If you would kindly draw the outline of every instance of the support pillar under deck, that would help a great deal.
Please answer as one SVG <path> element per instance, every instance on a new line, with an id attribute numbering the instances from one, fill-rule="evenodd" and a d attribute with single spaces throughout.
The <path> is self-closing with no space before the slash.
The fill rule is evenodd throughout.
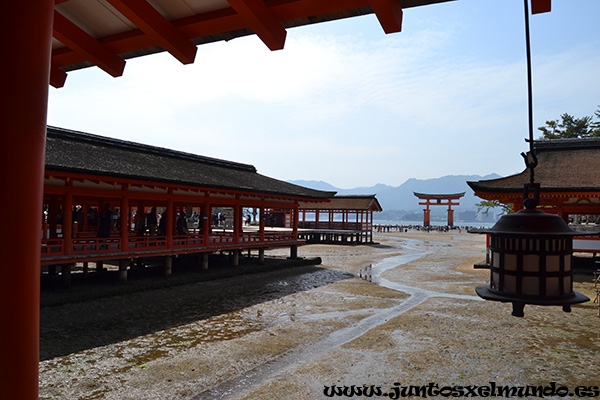
<path id="1" fill-rule="evenodd" d="M 202 253 L 201 256 L 201 266 L 202 270 L 208 270 L 209 266 L 209 253 Z"/>
<path id="2" fill-rule="evenodd" d="M 169 276 L 172 274 L 173 256 L 166 256 L 165 259 L 164 270 L 164 274 L 165 276 Z"/>
<path id="3" fill-rule="evenodd" d="M 61 266 L 61 274 L 62 286 L 66 288 L 70 287 L 71 285 L 71 280 L 72 264 L 64 264 L 62 265 Z"/>
<path id="4" fill-rule="evenodd" d="M 290 248 L 290 259 L 297 259 L 298 257 L 298 246 L 296 245 L 292 245 Z"/>
<path id="5" fill-rule="evenodd" d="M 123 259 L 119 260 L 119 272 L 118 270 L 119 276 L 119 281 L 122 282 L 127 282 L 128 276 L 128 274 L 127 269 L 129 265 L 129 260 L 127 259 Z"/>
<path id="6" fill-rule="evenodd" d="M 237 267 L 239 266 L 239 262 L 240 250 L 233 250 L 231 255 L 232 257 L 232 265 L 233 267 Z"/>

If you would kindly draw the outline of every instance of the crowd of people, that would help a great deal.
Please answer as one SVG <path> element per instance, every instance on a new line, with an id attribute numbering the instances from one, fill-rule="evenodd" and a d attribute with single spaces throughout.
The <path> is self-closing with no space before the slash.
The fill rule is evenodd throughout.
<path id="1" fill-rule="evenodd" d="M 422 232 L 441 232 L 458 231 L 458 233 L 462 233 L 463 231 L 467 231 L 471 229 L 476 229 L 472 226 L 459 226 L 437 225 L 424 226 L 420 225 L 412 225 L 390 224 L 374 224 L 373 227 L 374 232 L 378 233 L 401 232 L 417 231 Z"/>

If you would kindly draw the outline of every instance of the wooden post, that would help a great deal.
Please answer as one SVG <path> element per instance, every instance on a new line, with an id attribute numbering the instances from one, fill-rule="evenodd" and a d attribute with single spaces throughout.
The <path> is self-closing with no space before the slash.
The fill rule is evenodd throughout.
<path id="1" fill-rule="evenodd" d="M 122 252 L 129 249 L 128 235 L 129 236 L 129 200 L 126 192 L 121 198 L 120 211 L 120 240 L 121 244 L 120 248 Z"/>
<path id="2" fill-rule="evenodd" d="M 122 282 L 127 282 L 128 276 L 127 269 L 129 264 L 129 260 L 127 259 L 120 259 L 119 262 L 119 281 Z"/>
<path id="3" fill-rule="evenodd" d="M 292 245 L 290 248 L 290 258 L 293 259 L 297 259 L 298 257 L 298 246 L 296 245 Z"/>
<path id="4" fill-rule="evenodd" d="M 55 197 L 53 195 L 50 199 L 48 213 L 48 222 L 50 226 L 50 239 L 57 239 L 58 237 L 57 231 L 58 219 L 58 214 L 59 208 Z"/>
<path id="5" fill-rule="evenodd" d="M 203 246 L 208 246 L 210 237 L 212 220 L 212 206 L 209 204 L 205 204 L 206 215 L 206 219 L 203 222 L 203 228 L 204 226 L 203 233 Z M 202 268 L 204 269 L 208 269 L 208 265 L 207 268 Z"/>
<path id="6" fill-rule="evenodd" d="M 46 125 L 54 1 L 35 2 L 25 1 L 10 2 L 0 15 L 0 33 L 7 39 L 3 45 L 4 62 L 0 63 L 0 76 L 4 77 L 0 93 L 3 146 L 0 146 L 0 169 L 4 171 L 0 201 L 0 218 L 3 227 L 0 231 L 0 252 L 3 258 L 0 268 L 3 284 L 0 294 L 0 321 L 3 327 L 0 331 L 0 386 L 3 398 L 9 399 L 32 400 L 38 398 L 39 327 L 41 258 L 41 229 L 40 222 L 42 218 Z"/>
<path id="7" fill-rule="evenodd" d="M 260 206 L 259 211 L 259 234 L 260 242 L 264 243 L 265 239 L 265 219 L 264 208 Z"/>
<path id="8" fill-rule="evenodd" d="M 202 270 L 208 270 L 209 266 L 209 253 L 202 253 L 201 256 L 201 266 Z"/>
<path id="9" fill-rule="evenodd" d="M 166 256 L 165 259 L 164 270 L 164 274 L 165 276 L 169 276 L 172 274 L 173 256 Z"/>
<path id="10" fill-rule="evenodd" d="M 71 188 L 68 188 L 63 205 L 63 212 L 62 210 L 63 218 L 62 231 L 63 237 L 64 249 L 64 253 L 67 255 L 72 254 L 73 248 L 73 231 L 72 208 L 73 204 L 72 197 L 72 193 Z M 72 181 L 67 182 L 72 184 Z"/>
<path id="11" fill-rule="evenodd" d="M 236 204 L 234 207 L 233 233 L 234 243 L 240 243 L 241 236 L 243 228 L 243 224 L 242 207 L 240 204 Z M 239 198 L 236 198 L 236 202 L 240 202 Z"/>
<path id="12" fill-rule="evenodd" d="M 298 238 L 299 217 L 299 211 L 298 207 L 296 207 L 292 209 L 293 217 L 292 228 L 292 232 L 294 240 L 297 240 Z"/>
<path id="13" fill-rule="evenodd" d="M 174 229 L 175 225 L 174 221 L 175 213 L 173 197 L 173 189 L 169 188 L 168 192 L 168 196 L 166 212 L 162 216 L 167 219 L 164 222 L 166 238 L 166 244 L 168 249 L 172 249 L 173 245 Z"/>
<path id="14" fill-rule="evenodd" d="M 71 274 L 72 264 L 64 264 L 62 265 L 61 266 L 61 272 L 62 286 L 66 288 L 70 287 L 71 285 Z"/>
<path id="15" fill-rule="evenodd" d="M 426 207 L 426 209 L 424 209 L 424 219 L 423 226 L 426 227 L 430 225 L 430 217 L 429 200 L 427 200 Z"/>

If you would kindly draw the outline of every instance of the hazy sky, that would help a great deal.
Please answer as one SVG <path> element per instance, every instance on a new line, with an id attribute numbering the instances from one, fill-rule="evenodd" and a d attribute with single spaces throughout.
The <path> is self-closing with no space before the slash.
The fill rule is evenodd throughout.
<path id="1" fill-rule="evenodd" d="M 403 32 L 386 35 L 373 15 L 289 29 L 284 50 L 272 52 L 255 36 L 199 46 L 195 64 L 185 66 L 166 53 L 128 60 L 123 77 L 113 78 L 96 67 L 69 73 L 64 89 L 50 89 L 48 124 L 55 126 L 255 165 L 260 174 L 283 180 L 323 180 L 343 189 L 380 183 L 396 186 L 411 177 L 423 179 L 460 174 L 513 174 L 525 168 L 520 153 L 529 149 L 524 139 L 528 134 L 523 0 L 460 0 L 453 2 L 404 10 Z M 593 114 L 600 104 L 600 0 L 552 0 L 553 12 L 531 16 L 535 128 L 565 112 L 580 117 Z"/>

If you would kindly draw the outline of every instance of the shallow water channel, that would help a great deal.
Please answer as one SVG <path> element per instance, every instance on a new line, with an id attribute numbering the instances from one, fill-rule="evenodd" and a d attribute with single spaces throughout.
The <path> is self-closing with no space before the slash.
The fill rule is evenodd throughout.
<path id="1" fill-rule="evenodd" d="M 394 249 L 402 251 L 401 255 L 391 256 L 363 270 L 369 281 L 380 286 L 398 291 L 410 296 L 397 305 L 389 308 L 380 309 L 375 313 L 346 328 L 335 331 L 328 336 L 318 341 L 291 352 L 275 361 L 258 367 L 246 374 L 241 378 L 226 382 L 194 398 L 198 400 L 225 399 L 234 395 L 239 396 L 249 392 L 267 381 L 284 376 L 289 371 L 314 359 L 363 335 L 370 330 L 407 311 L 417 306 L 427 299 L 433 297 L 446 297 L 459 299 L 480 300 L 479 297 L 451 294 L 428 290 L 411 286 L 410 280 L 402 284 L 389 280 L 384 277 L 386 271 L 419 259 L 447 244 L 411 239 L 388 237 L 395 241 Z M 339 317 L 343 318 L 342 312 Z"/>
<path id="2" fill-rule="evenodd" d="M 401 238 L 386 237 L 386 244 L 378 250 L 390 255 L 369 268 L 371 283 L 356 280 L 357 275 L 344 271 L 356 271 L 344 261 L 339 261 L 340 269 L 309 266 L 287 268 L 217 280 L 133 293 L 84 302 L 45 307 L 41 310 L 40 355 L 41 398 L 77 398 L 77 391 L 87 393 L 86 398 L 101 398 L 110 392 L 118 396 L 120 386 L 129 386 L 135 373 L 151 372 L 165 362 L 175 362 L 187 352 L 202 351 L 213 345 L 226 347 L 253 335 L 267 335 L 282 326 L 298 335 L 297 327 L 323 325 L 320 335 L 299 343 L 268 361 L 257 362 L 257 367 L 234 377 L 202 393 L 199 386 L 194 399 L 221 399 L 241 396 L 269 381 L 279 379 L 288 373 L 350 342 L 432 297 L 443 297 L 478 300 L 475 296 L 462 296 L 420 288 L 423 278 L 420 270 L 402 271 L 402 284 L 391 278 L 396 267 L 407 264 L 441 250 L 449 244 Z M 384 297 L 374 293 L 382 291 L 372 284 L 398 291 L 398 296 L 386 290 Z M 354 260 L 350 246 L 341 260 Z M 92 386 L 96 391 L 96 396 L 90 396 Z M 77 387 L 86 384 L 90 387 Z"/>

